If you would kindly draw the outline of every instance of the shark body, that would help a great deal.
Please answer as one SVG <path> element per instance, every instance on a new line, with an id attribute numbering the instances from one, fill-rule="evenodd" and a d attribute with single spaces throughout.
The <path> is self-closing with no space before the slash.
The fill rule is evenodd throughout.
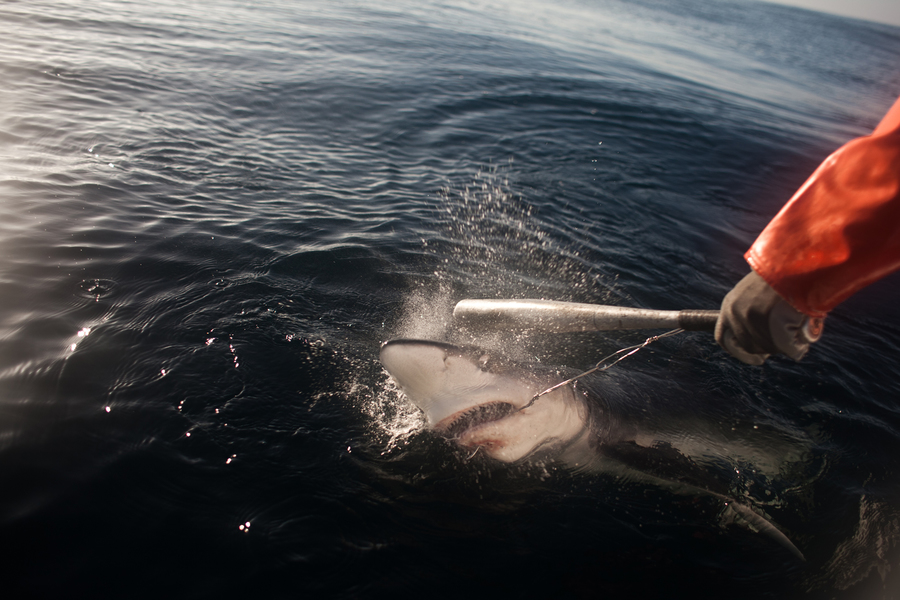
<path id="1" fill-rule="evenodd" d="M 546 391 L 567 379 L 566 372 L 540 365 L 525 365 L 481 349 L 425 340 L 399 339 L 383 343 L 379 360 L 410 401 L 423 412 L 429 428 L 469 451 L 506 463 L 551 459 L 571 469 L 624 473 L 630 479 L 658 485 L 678 494 L 713 497 L 722 503 L 721 521 L 735 523 L 767 535 L 802 560 L 803 554 L 777 526 L 747 504 L 735 498 L 692 454 L 728 451 L 727 443 L 684 434 L 684 427 L 642 428 L 643 417 L 619 409 L 589 387 L 570 384 Z"/>

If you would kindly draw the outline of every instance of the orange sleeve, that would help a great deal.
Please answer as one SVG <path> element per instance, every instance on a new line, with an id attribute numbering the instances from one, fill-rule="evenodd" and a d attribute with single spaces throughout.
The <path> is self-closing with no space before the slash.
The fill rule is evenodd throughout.
<path id="1" fill-rule="evenodd" d="M 900 268 L 900 99 L 898 99 L 871 135 L 854 139 L 840 148 L 824 161 L 767 226 L 744 256 L 752 268 L 796 309 L 811 316 L 822 317 L 838 304 L 862 288 Z"/>

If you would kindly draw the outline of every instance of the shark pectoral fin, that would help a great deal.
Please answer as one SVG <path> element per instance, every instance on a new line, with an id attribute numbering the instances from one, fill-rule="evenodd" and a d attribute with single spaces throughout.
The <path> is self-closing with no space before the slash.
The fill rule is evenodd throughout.
<path id="1" fill-rule="evenodd" d="M 802 561 L 806 560 L 803 554 L 781 530 L 765 517 L 759 514 L 748 506 L 733 500 L 728 500 L 724 509 L 721 514 L 721 525 L 737 524 L 757 533 L 760 533 L 779 543 Z"/>
<path id="2" fill-rule="evenodd" d="M 649 477 L 655 478 L 668 488 L 677 493 L 711 496 L 724 503 L 724 509 L 720 514 L 720 525 L 725 526 L 733 523 L 757 533 L 761 533 L 784 547 L 797 557 L 805 562 L 805 557 L 786 535 L 765 517 L 756 512 L 749 506 L 736 501 L 724 488 L 724 484 L 675 448 L 665 443 L 658 443 L 651 447 L 640 446 L 631 440 L 613 445 L 602 446 L 601 451 L 605 457 L 613 459 Z"/>

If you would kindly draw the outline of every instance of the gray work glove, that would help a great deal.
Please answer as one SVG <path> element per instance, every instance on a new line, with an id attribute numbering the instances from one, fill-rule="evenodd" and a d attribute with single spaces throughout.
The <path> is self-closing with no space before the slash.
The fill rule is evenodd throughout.
<path id="1" fill-rule="evenodd" d="M 715 330 L 715 338 L 720 345 L 731 354 L 746 364 L 761 365 L 772 354 L 782 353 L 798 361 L 807 353 L 810 343 L 818 341 L 822 331 L 822 319 L 809 317 L 795 309 L 783 299 L 755 271 L 751 271 L 724 298 Z"/>

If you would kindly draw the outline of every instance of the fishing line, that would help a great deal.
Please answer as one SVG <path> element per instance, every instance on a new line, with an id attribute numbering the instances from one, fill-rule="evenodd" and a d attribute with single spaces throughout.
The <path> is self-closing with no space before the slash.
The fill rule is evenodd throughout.
<path id="1" fill-rule="evenodd" d="M 529 402 L 517 411 L 525 410 L 534 404 L 537 399 L 558 389 L 573 383 L 579 379 L 595 372 L 602 372 L 607 370 L 626 358 L 631 356 L 650 344 L 660 339 L 678 334 L 684 332 L 684 329 L 678 328 L 656 336 L 652 336 L 646 339 L 643 343 L 621 349 L 605 357 L 595 364 L 595 366 L 573 377 L 556 384 L 534 395 Z M 616 358 L 610 364 L 603 364 L 613 358 Z"/>

